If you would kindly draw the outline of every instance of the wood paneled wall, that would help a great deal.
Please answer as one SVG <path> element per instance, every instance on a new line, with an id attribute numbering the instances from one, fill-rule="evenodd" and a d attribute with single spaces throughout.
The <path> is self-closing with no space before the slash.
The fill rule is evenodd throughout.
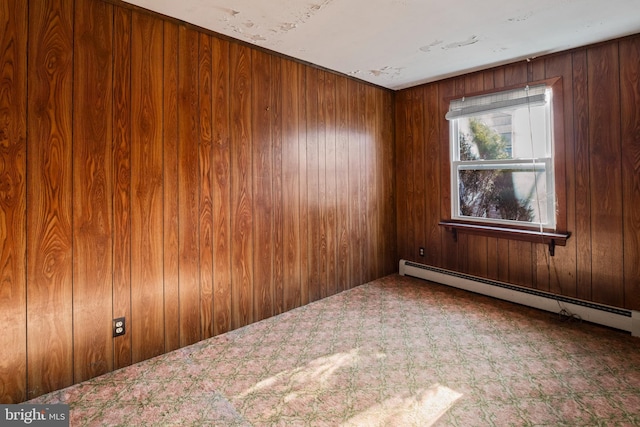
<path id="1" fill-rule="evenodd" d="M 640 35 L 487 70 L 400 91 L 396 94 L 397 208 L 399 257 L 439 267 L 629 309 L 640 310 L 640 142 Z M 447 98 L 553 77 L 562 77 L 562 97 L 564 108 L 562 126 L 564 130 L 560 159 L 566 171 L 565 181 L 558 183 L 566 189 L 566 218 L 559 219 L 572 234 L 566 247 L 557 247 L 555 257 L 549 257 L 547 247 L 526 242 L 459 234 L 456 243 L 451 233 L 438 226 L 439 220 L 450 217 L 449 132 L 445 114 L 448 109 Z M 427 249 L 424 258 L 418 255 L 419 246 Z"/>
<path id="2" fill-rule="evenodd" d="M 94 0 L 5 0 L 0 8 L 0 321 L 5 326 L 0 337 L 0 403 L 19 402 L 335 294 L 397 270 L 395 200 L 394 93 L 215 36 L 117 3 Z M 112 339 L 112 318 L 126 316 L 127 334 Z"/>

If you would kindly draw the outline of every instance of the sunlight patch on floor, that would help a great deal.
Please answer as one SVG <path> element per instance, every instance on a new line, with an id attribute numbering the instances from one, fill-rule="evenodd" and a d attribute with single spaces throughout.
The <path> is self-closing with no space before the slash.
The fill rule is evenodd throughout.
<path id="1" fill-rule="evenodd" d="M 243 398 L 253 393 L 268 389 L 292 389 L 294 390 L 285 397 L 285 402 L 295 399 L 297 395 L 297 391 L 304 390 L 312 390 L 316 392 L 324 388 L 328 385 L 336 371 L 354 364 L 358 359 L 358 349 L 353 349 L 348 352 L 338 353 L 328 356 L 317 358 L 310 362 L 305 366 L 286 371 L 281 372 L 250 387 L 237 397 Z"/>
<path id="2" fill-rule="evenodd" d="M 463 395 L 441 384 L 435 384 L 427 389 L 421 389 L 413 395 L 407 396 L 395 396 L 358 414 L 342 425 L 351 427 L 358 426 L 385 426 L 389 425 L 418 426 L 431 426 Z"/>

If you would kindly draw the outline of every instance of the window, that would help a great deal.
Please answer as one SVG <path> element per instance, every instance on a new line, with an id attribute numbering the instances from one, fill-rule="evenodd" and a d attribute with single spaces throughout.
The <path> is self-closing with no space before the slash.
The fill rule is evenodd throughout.
<path id="1" fill-rule="evenodd" d="M 542 83 L 495 93 L 461 98 L 452 100 L 446 117 L 450 122 L 452 219 L 502 227 L 549 229 L 556 229 L 556 205 L 552 100 L 553 92 L 549 85 Z"/>

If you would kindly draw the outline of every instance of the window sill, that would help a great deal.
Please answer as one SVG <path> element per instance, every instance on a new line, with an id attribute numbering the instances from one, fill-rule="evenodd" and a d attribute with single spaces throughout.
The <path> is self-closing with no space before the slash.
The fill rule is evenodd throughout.
<path id="1" fill-rule="evenodd" d="M 554 256 L 555 250 L 555 246 L 566 246 L 566 242 L 572 233 L 568 232 L 560 233 L 535 230 L 531 229 L 518 229 L 480 224 L 458 222 L 450 220 L 441 220 L 439 225 L 444 227 L 453 233 L 454 240 L 457 240 L 457 233 L 464 233 L 490 237 L 524 241 L 535 243 L 542 243 L 548 245 L 550 255 Z"/>

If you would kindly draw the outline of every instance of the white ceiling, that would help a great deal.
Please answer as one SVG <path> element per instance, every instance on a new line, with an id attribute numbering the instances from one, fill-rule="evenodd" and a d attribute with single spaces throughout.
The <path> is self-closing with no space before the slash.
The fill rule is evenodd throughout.
<path id="1" fill-rule="evenodd" d="M 464 73 L 640 32 L 640 0 L 483 0 L 177 0 L 124 0 L 131 3 L 264 48 L 391 89 L 400 89 Z"/>

